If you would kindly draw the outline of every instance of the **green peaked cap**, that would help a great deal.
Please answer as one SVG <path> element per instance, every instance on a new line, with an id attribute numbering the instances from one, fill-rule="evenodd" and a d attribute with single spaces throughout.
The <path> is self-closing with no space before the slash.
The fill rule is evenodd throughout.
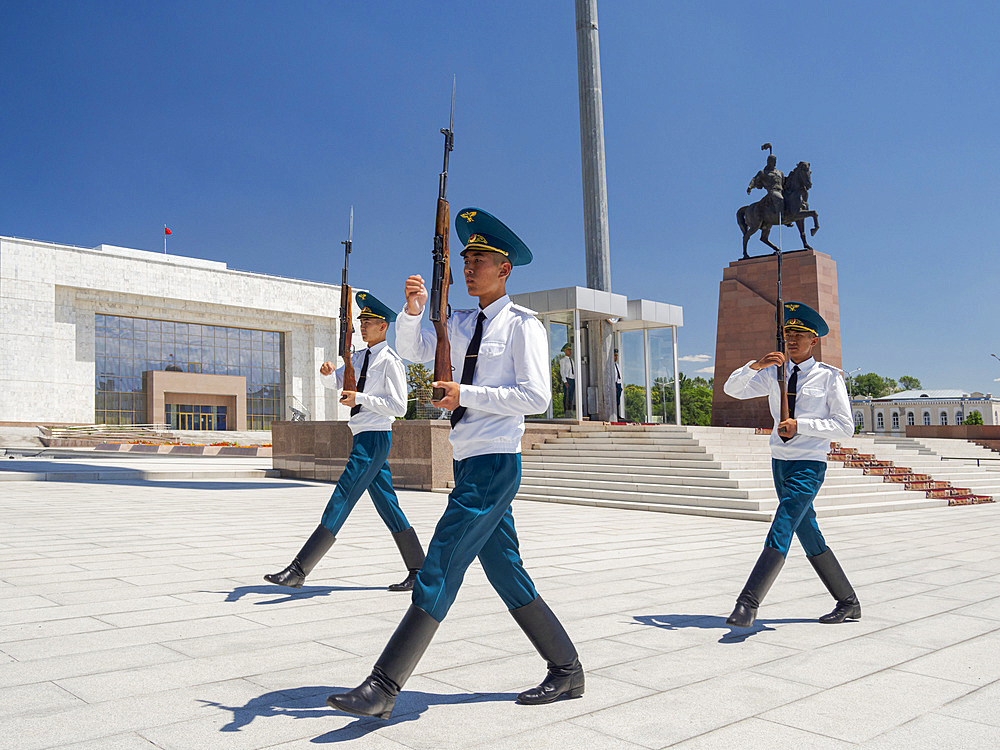
<path id="1" fill-rule="evenodd" d="M 784 327 L 794 330 L 801 330 L 810 332 L 819 337 L 829 334 L 829 326 L 818 312 L 801 302 L 790 301 L 784 303 Z"/>
<path id="2" fill-rule="evenodd" d="M 356 293 L 355 298 L 359 308 L 359 317 L 380 319 L 390 323 L 396 319 L 396 313 L 390 308 L 379 300 L 369 292 L 362 291 Z"/>
<path id="3" fill-rule="evenodd" d="M 532 253 L 525 244 L 517 235 L 498 219 L 480 208 L 470 207 L 461 210 L 456 217 L 455 222 L 456 231 L 464 247 L 462 254 L 471 250 L 477 250 L 495 252 L 504 256 L 513 266 L 526 265 L 532 261 Z"/>

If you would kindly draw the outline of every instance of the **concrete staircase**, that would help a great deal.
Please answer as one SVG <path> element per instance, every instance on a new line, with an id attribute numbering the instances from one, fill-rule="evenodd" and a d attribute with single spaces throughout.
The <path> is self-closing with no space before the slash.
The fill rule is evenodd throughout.
<path id="1" fill-rule="evenodd" d="M 517 499 L 769 521 L 778 505 L 771 477 L 768 435 L 756 435 L 752 429 L 730 428 L 585 424 L 573 426 L 560 435 L 525 451 L 522 458 L 523 476 Z M 945 506 L 949 501 L 883 481 L 882 476 L 866 476 L 864 470 L 830 466 L 815 505 L 819 517 Z"/>
<path id="2" fill-rule="evenodd" d="M 901 449 L 909 449 L 925 455 L 935 455 L 953 462 L 968 465 L 976 465 L 996 471 L 1000 471 L 1000 453 L 968 440 L 941 438 L 916 438 L 893 436 L 877 436 L 873 438 L 877 444 L 892 444 Z"/>
<path id="3" fill-rule="evenodd" d="M 946 445 L 938 447 L 936 439 L 887 438 L 859 435 L 839 442 L 845 447 L 855 448 L 862 453 L 873 455 L 876 459 L 891 461 L 897 466 L 906 467 L 917 473 L 927 475 L 934 481 L 948 482 L 957 487 L 967 488 L 978 495 L 990 496 L 994 500 L 1000 500 L 1000 467 L 997 461 L 984 461 L 982 466 L 975 465 L 979 449 L 987 457 L 991 456 L 991 451 L 961 440 L 940 439 Z M 969 456 L 960 460 L 945 459 L 934 451 L 939 449 L 946 456 Z"/>

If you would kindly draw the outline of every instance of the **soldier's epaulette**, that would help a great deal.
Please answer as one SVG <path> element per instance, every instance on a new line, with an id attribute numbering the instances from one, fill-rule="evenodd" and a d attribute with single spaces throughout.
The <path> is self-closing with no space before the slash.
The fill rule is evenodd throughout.
<path id="1" fill-rule="evenodd" d="M 817 361 L 817 365 L 824 367 L 833 371 L 837 373 L 843 374 L 842 369 L 838 368 L 827 363 L 821 361 Z"/>
<path id="2" fill-rule="evenodd" d="M 511 309 L 516 311 L 524 316 L 537 317 L 537 312 L 526 307 L 521 306 L 517 304 L 511 304 Z"/>

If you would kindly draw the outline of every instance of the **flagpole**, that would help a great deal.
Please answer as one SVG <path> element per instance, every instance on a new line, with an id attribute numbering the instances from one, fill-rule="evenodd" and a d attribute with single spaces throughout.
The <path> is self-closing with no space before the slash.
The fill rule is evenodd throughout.
<path id="1" fill-rule="evenodd" d="M 164 226 L 164 254 L 166 254 L 167 250 L 167 228 L 165 224 Z"/>

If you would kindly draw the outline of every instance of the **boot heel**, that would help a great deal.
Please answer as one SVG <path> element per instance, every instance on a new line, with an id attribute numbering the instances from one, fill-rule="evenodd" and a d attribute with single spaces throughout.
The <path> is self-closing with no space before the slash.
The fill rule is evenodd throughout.
<path id="1" fill-rule="evenodd" d="M 581 697 L 584 693 L 584 685 L 576 688 L 571 689 L 567 694 L 567 698 L 577 698 Z"/>

